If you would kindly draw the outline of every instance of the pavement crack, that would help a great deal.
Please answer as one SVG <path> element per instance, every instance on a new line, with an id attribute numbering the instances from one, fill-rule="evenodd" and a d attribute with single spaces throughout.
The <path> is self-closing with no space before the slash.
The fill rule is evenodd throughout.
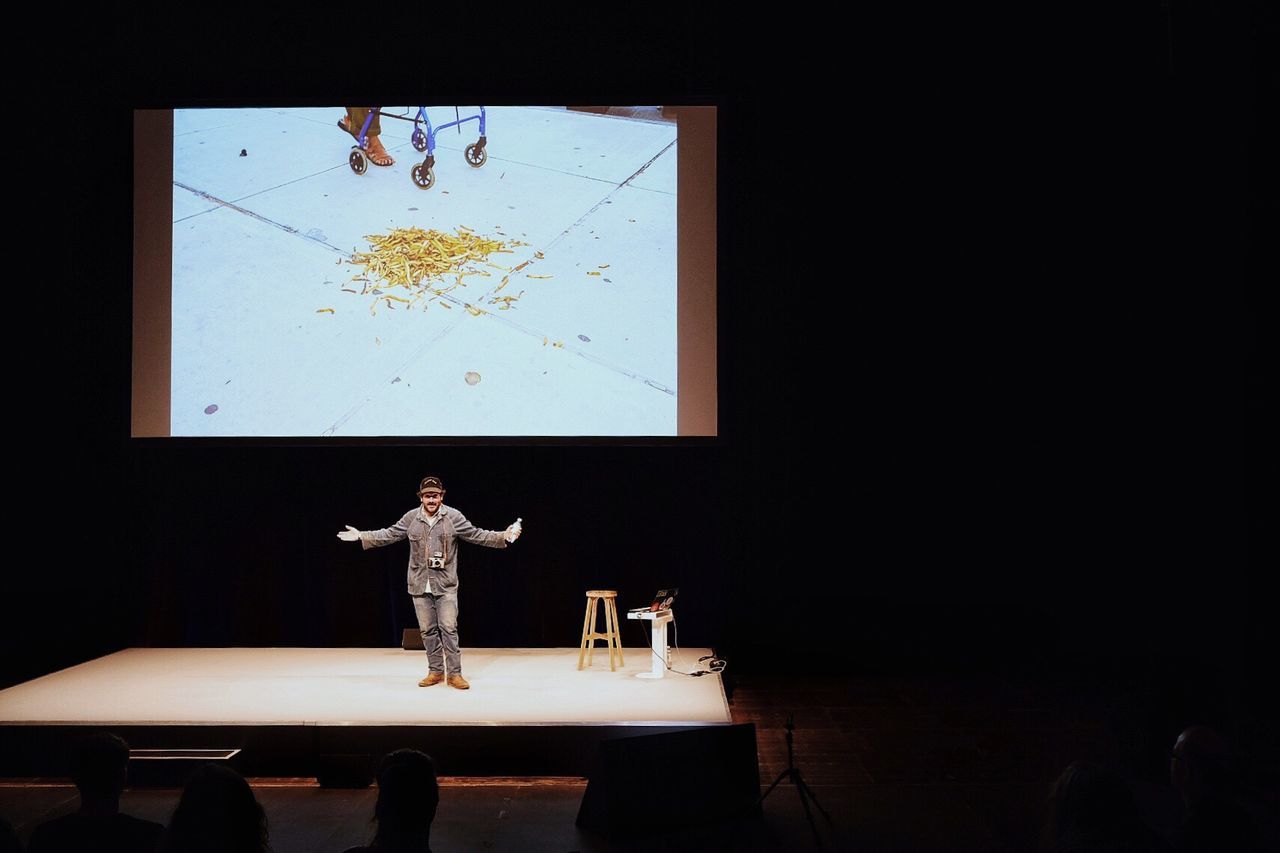
<path id="1" fill-rule="evenodd" d="M 620 186 L 624 186 L 630 183 L 643 173 L 668 151 L 674 147 L 678 140 L 673 140 L 644 164 L 635 172 L 631 176 L 624 180 Z"/>
<path id="2" fill-rule="evenodd" d="M 210 202 L 244 215 L 273 227 L 326 247 L 345 256 L 349 254 L 331 244 L 301 232 L 295 227 L 271 219 L 239 205 L 177 181 L 173 181 L 174 185 Z M 175 223 L 184 220 L 175 220 Z"/>

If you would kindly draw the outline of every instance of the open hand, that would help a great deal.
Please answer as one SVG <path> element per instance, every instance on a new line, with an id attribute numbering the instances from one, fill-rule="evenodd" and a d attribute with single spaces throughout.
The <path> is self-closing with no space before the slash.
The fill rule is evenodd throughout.
<path id="1" fill-rule="evenodd" d="M 360 531 L 349 525 L 347 525 L 345 530 L 340 532 L 337 534 L 338 538 L 344 541 L 359 541 L 360 537 Z"/>

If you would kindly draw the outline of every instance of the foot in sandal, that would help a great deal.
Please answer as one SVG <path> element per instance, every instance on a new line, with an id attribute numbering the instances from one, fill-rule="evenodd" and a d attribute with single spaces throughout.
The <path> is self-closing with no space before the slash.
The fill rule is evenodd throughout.
<path id="1" fill-rule="evenodd" d="M 383 146 L 378 136 L 369 136 L 367 142 L 367 153 L 369 158 L 374 165 L 381 166 L 389 166 L 394 164 L 394 160 L 389 154 Z"/>

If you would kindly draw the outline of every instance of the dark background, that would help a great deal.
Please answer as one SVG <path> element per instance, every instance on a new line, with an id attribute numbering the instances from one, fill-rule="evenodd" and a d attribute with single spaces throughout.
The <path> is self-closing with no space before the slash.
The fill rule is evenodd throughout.
<path id="1" fill-rule="evenodd" d="M 496 529 L 523 515 L 526 535 L 508 552 L 468 547 L 461 556 L 461 630 L 464 646 L 576 646 L 587 587 L 618 588 L 622 607 L 640 604 L 658 585 L 679 584 L 680 644 L 714 646 L 736 672 L 1074 674 L 1085 679 L 1149 679 L 1207 717 L 1275 710 L 1269 667 L 1278 636 L 1268 582 L 1275 555 L 1261 500 L 1274 472 L 1264 416 L 1259 301 L 1276 272 L 1268 263 L 1276 186 L 1274 77 L 1262 46 L 1275 24 L 1259 2 L 1228 13 L 1192 3 L 1153 3 L 1111 18 L 1034 20 L 984 13 L 844 23 L 680 15 L 614 23 L 582 11 L 558 27 L 511 15 L 501 25 L 421 20 L 346 22 L 220 6 L 191 24 L 132 17 L 80 28 L 62 44 L 51 105 L 31 112 L 37 138 L 59 143 L 13 154 L 22 223 L 10 258 L 18 347 L 10 346 L 12 492 L 1 686 L 133 645 L 390 646 L 397 624 L 412 624 L 403 590 L 404 546 L 366 552 L 333 536 L 344 525 L 384 527 L 413 505 L 417 479 L 435 473 L 473 523 Z M 435 102 L 716 104 L 720 110 L 719 318 L 721 435 L 715 440 L 360 444 L 129 439 L 132 108 L 424 100 Z"/>

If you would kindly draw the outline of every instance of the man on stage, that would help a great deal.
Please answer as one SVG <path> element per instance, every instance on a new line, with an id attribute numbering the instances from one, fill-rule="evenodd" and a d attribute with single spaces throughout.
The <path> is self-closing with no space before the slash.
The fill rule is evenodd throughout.
<path id="1" fill-rule="evenodd" d="M 344 541 L 360 541 L 364 549 L 383 546 L 409 538 L 410 558 L 408 572 L 408 590 L 413 602 L 429 663 L 429 672 L 418 686 L 429 687 L 446 680 L 451 687 L 467 690 L 470 685 L 462 676 L 457 627 L 458 606 L 457 539 L 494 548 L 504 548 L 522 534 L 520 520 L 501 532 L 476 528 L 458 510 L 443 504 L 445 490 L 437 477 L 426 477 L 421 481 L 418 492 L 421 506 L 409 511 L 394 526 L 374 531 L 360 531 L 350 525 L 337 536 Z"/>

